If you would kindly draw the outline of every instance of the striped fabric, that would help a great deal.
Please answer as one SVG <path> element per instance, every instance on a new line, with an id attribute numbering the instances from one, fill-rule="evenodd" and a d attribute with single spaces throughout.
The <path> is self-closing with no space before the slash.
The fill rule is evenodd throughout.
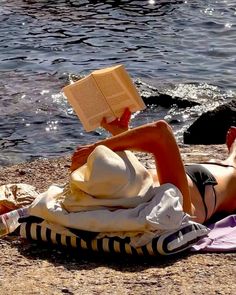
<path id="1" fill-rule="evenodd" d="M 103 253 L 104 252 L 116 253 L 147 256 L 156 256 L 169 255 L 181 252 L 187 249 L 197 242 L 201 238 L 207 235 L 208 229 L 203 225 L 192 222 L 192 223 L 184 226 L 180 229 L 176 231 L 164 234 L 154 239 L 149 243 L 139 248 L 134 248 L 129 244 L 130 240 L 129 238 L 122 239 L 118 237 L 94 239 L 83 239 L 74 235 L 68 230 L 68 235 L 55 232 L 55 231 L 44 225 L 35 223 L 22 223 L 20 227 L 20 234 L 23 238 L 56 244 L 62 246 L 72 247 L 78 249 L 79 252 L 84 249 Z"/>

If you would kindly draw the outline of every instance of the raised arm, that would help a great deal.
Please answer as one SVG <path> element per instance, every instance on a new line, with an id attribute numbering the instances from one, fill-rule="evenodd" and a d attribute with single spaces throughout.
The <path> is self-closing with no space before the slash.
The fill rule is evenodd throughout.
<path id="1" fill-rule="evenodd" d="M 74 154 L 72 158 L 72 164 L 71 169 L 74 170 L 86 162 L 88 156 L 94 149 L 97 145 L 104 145 L 113 150 L 114 151 L 129 150 L 152 153 L 155 158 L 158 176 L 160 184 L 171 183 L 178 187 L 182 193 L 184 198 L 184 211 L 191 214 L 191 202 L 189 194 L 188 184 L 183 163 L 181 157 L 178 146 L 170 126 L 164 121 L 159 121 L 157 122 L 145 125 L 132 129 L 107 139 L 103 140 L 91 145 L 88 145 L 78 149 Z"/>

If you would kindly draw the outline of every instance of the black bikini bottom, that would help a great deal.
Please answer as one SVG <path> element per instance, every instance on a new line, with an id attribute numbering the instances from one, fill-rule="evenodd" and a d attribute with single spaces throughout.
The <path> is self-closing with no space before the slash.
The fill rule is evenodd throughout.
<path id="1" fill-rule="evenodd" d="M 185 169 L 186 173 L 192 180 L 196 185 L 202 198 L 203 203 L 205 210 L 205 220 L 207 219 L 208 215 L 208 209 L 206 204 L 205 195 L 205 189 L 207 185 L 211 185 L 213 190 L 214 206 L 214 210 L 216 206 L 216 200 L 217 202 L 214 186 L 218 184 L 215 178 L 210 171 L 209 171 L 203 166 L 199 164 L 188 164 L 190 165 L 185 165 Z M 207 163 L 210 164 L 212 163 Z"/>

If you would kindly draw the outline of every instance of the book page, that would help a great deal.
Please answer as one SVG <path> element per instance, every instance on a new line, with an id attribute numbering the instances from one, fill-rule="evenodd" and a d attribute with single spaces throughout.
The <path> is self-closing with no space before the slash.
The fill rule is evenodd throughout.
<path id="1" fill-rule="evenodd" d="M 86 131 L 91 131 L 100 126 L 101 121 L 103 117 L 115 117 L 111 109 L 108 104 L 104 98 L 93 77 L 90 75 L 74 83 L 63 88 L 63 90 L 69 102 L 80 119 Z"/>
<path id="2" fill-rule="evenodd" d="M 139 93 L 132 80 L 127 72 L 124 67 L 118 67 L 114 73 L 114 74 L 119 81 L 123 86 L 129 94 L 130 97 L 133 102 L 133 104 L 138 106 L 138 110 L 142 110 L 146 108 L 146 106 L 141 97 Z"/>
<path id="3" fill-rule="evenodd" d="M 96 80 L 97 84 L 116 116 L 119 117 L 121 116 L 125 108 L 128 107 L 132 113 L 145 108 L 145 105 L 137 90 L 128 74 L 122 65 L 112 67 L 104 70 L 94 71 L 92 74 Z"/>

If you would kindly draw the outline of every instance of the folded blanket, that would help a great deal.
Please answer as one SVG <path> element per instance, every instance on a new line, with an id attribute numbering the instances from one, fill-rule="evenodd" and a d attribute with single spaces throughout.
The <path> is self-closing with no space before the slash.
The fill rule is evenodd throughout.
<path id="1" fill-rule="evenodd" d="M 188 217 L 184 214 L 181 203 L 182 199 L 182 195 L 178 188 L 171 184 L 165 184 L 154 189 L 155 194 L 152 199 L 133 208 L 110 210 L 110 208 L 106 208 L 94 210 L 74 212 L 69 212 L 62 207 L 61 198 L 63 192 L 62 188 L 55 186 L 51 186 L 48 191 L 43 194 L 36 199 L 29 208 L 29 214 L 35 216 L 42 218 L 50 222 L 66 227 L 95 232 L 106 233 L 114 233 L 118 236 L 131 236 L 135 237 L 139 236 L 139 241 L 135 241 L 137 246 L 141 240 L 142 244 L 146 243 L 158 234 L 180 228 L 182 224 L 187 222 Z"/>

